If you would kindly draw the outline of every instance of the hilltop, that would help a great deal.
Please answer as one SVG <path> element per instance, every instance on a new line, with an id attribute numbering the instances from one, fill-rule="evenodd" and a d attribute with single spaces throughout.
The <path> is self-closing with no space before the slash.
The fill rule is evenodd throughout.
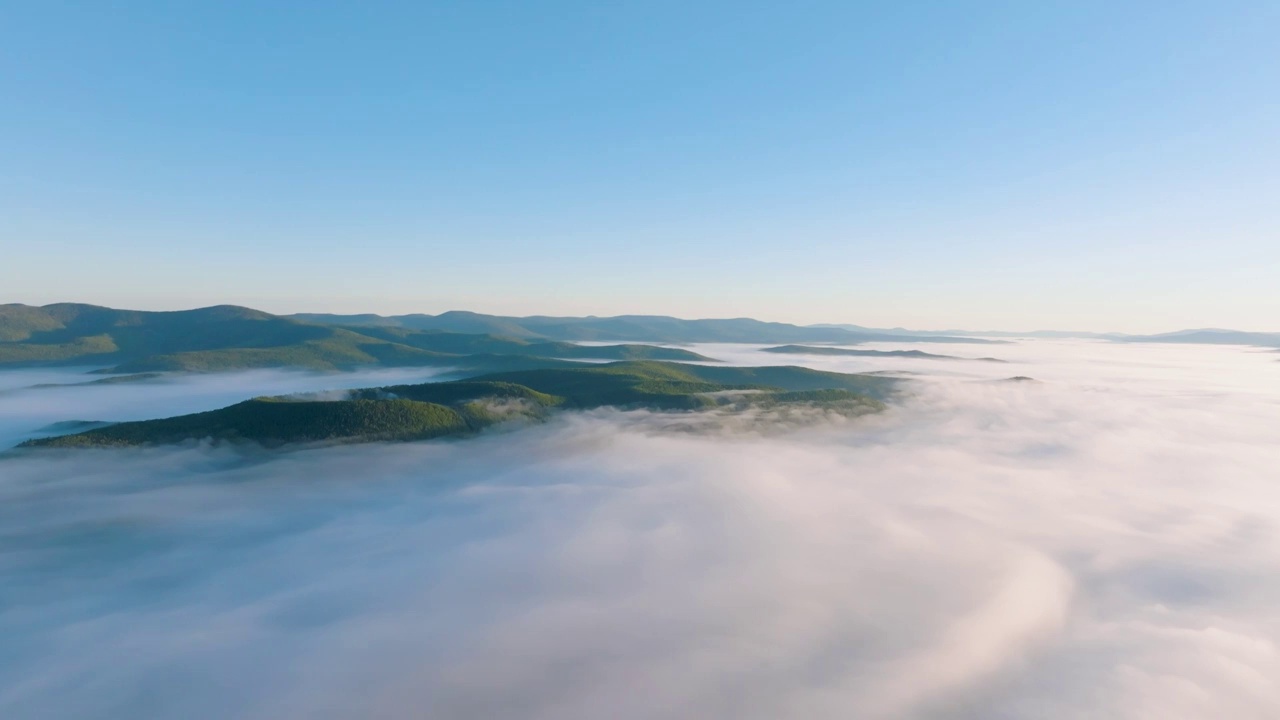
<path id="1" fill-rule="evenodd" d="M 700 342 L 774 344 L 768 352 L 937 359 L 954 357 L 917 350 L 868 350 L 814 346 L 806 343 L 853 345 L 869 342 L 926 343 L 997 343 L 1005 341 L 905 329 L 880 330 L 853 325 L 794 325 L 743 318 L 690 320 L 664 316 L 630 315 L 607 317 L 500 316 L 461 311 L 396 316 L 307 314 L 284 316 L 232 305 L 166 312 L 125 310 L 75 303 L 44 305 L 0 304 L 0 367 L 71 365 L 96 368 L 105 373 L 210 372 L 263 368 L 291 368 L 330 372 L 371 367 L 436 367 L 467 373 L 577 366 L 577 361 L 658 360 L 688 362 L 713 360 L 690 350 L 643 343 L 682 344 Z M 1280 349 L 1280 334 L 1206 329 L 1144 336 L 1089 335 L 1115 342 L 1240 344 Z M 1062 337 L 1076 333 L 1039 333 Z"/>
<path id="2" fill-rule="evenodd" d="M 343 400 L 319 400 L 296 397 L 256 398 L 217 410 L 168 418 L 115 424 L 66 435 L 27 441 L 21 448 L 80 448 L 141 446 L 204 440 L 253 443 L 271 447 L 297 443 L 347 443 L 414 440 L 469 435 L 500 422 L 516 419 L 539 420 L 558 408 L 582 410 L 601 407 L 644 408 L 666 411 L 721 409 L 734 411 L 812 408 L 847 416 L 877 411 L 896 386 L 895 379 L 824 372 L 789 366 L 749 368 L 696 366 L 661 362 L 620 362 L 588 367 L 545 369 L 483 375 L 458 381 L 368 388 L 348 392 Z"/>
<path id="3" fill-rule="evenodd" d="M 705 357 L 688 350 L 641 345 L 586 346 L 492 335 L 373 327 L 351 328 L 314 324 L 232 305 L 173 312 L 128 311 L 81 304 L 58 304 L 39 307 L 0 304 L 0 366 L 75 365 L 100 366 L 111 373 L 202 372 L 274 367 L 316 370 L 341 370 L 359 367 L 445 367 L 469 370 L 493 370 L 567 366 L 566 359 L 617 360 L 641 359 L 710 361 Z"/>
<path id="4" fill-rule="evenodd" d="M 416 314 L 393 316 L 370 315 L 298 314 L 289 317 L 313 323 L 352 327 L 375 327 L 491 334 L 528 339 L 575 341 L 630 341 L 676 343 L 714 342 L 749 343 L 828 342 L 850 344 L 879 341 L 948 343 L 984 343 L 988 340 L 938 335 L 918 336 L 909 334 L 847 329 L 842 327 L 802 326 L 744 318 L 718 319 L 683 319 L 667 316 L 627 315 L 608 317 L 497 316 L 463 311 L 450 311 L 438 315 Z"/>

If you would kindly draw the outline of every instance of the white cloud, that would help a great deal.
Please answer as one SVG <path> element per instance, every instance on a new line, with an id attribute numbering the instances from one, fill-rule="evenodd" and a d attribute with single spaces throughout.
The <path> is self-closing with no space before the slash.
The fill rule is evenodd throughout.
<path id="1" fill-rule="evenodd" d="M 339 448 L 249 457 L 211 448 L 35 455 L 0 462 L 0 713 L 6 717 L 834 718 L 1272 718 L 1280 714 L 1280 389 L 1273 361 L 1249 350 L 1041 342 L 983 349 L 1015 365 L 968 363 L 923 380 L 911 398 L 880 416 L 780 432 L 673 433 L 669 418 L 617 411 L 566 415 L 546 425 L 469 441 Z M 825 358 L 822 368 L 919 369 L 927 361 Z M 0 397 L 0 415 L 49 414 L 27 394 Z M 1014 373 L 1040 378 L 1034 385 L 987 382 Z M 704 353 L 743 361 L 748 350 L 718 347 Z"/>

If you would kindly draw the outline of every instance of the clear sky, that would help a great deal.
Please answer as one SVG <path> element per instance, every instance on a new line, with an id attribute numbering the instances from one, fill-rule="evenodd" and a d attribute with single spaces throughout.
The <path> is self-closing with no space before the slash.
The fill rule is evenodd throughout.
<path id="1" fill-rule="evenodd" d="M 931 328 L 1167 330 L 1196 325 L 1280 331 L 1280 1 L 1157 1 L 607 2 L 100 1 L 0 0 L 0 302 L 77 301 L 159 310 L 227 302 L 276 311 L 425 312 L 464 309 L 511 314 L 653 313 Z"/>

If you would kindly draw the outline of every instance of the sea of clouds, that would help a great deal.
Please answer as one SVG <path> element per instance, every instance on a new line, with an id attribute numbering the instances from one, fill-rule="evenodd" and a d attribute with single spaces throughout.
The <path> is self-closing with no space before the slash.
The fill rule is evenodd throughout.
<path id="1" fill-rule="evenodd" d="M 1001 357 L 1009 363 L 766 354 L 747 346 L 697 345 L 698 352 L 737 363 L 807 365 L 825 370 L 912 372 L 910 390 L 884 414 L 784 428 L 673 423 L 671 416 L 616 411 L 564 414 L 545 424 L 464 440 L 255 453 L 211 447 L 26 453 L 0 459 L 0 718 L 431 718 L 435 719 L 864 718 L 975 720 L 1280 718 L 1280 356 L 1248 348 L 1022 340 L 1010 345 L 938 346 L 946 354 Z M 7 447 L 57 421 L 133 419 L 209 409 L 267 392 L 293 393 L 426 379 L 420 372 L 327 376 L 262 372 L 104 386 L 29 388 L 93 378 L 62 371 L 0 372 L 0 439 Z"/>

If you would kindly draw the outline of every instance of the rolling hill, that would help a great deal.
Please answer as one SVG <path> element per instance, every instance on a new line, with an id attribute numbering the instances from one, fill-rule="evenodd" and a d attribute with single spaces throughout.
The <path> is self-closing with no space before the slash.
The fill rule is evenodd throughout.
<path id="1" fill-rule="evenodd" d="M 515 338 L 574 341 L 693 343 L 698 342 L 755 343 L 829 342 L 848 344 L 878 341 L 949 343 L 985 343 L 996 341 L 938 335 L 921 336 L 868 331 L 858 331 L 837 327 L 804 327 L 785 323 L 767 322 L 748 318 L 688 320 L 665 316 L 630 315 L 610 317 L 551 317 L 547 316 L 507 317 L 459 311 L 451 311 L 436 315 L 417 314 L 396 316 L 305 314 L 291 317 L 313 323 L 354 327 L 377 327 L 493 334 Z"/>
<path id="2" fill-rule="evenodd" d="M 619 360 L 632 359 L 711 360 L 688 350 L 637 345 L 583 346 L 560 342 L 533 342 L 521 338 L 379 327 L 346 327 L 312 324 L 241 307 L 223 306 L 172 312 L 131 311 L 76 304 L 60 304 L 44 306 L 0 305 L 0 366 L 61 365 L 97 366 L 114 373 L 167 372 L 205 372 L 269 367 L 335 370 L 374 366 L 397 367 L 431 366 L 476 370 L 516 369 L 564 365 L 564 359 Z"/>
<path id="3" fill-rule="evenodd" d="M 511 419 L 537 420 L 556 408 L 585 409 L 607 406 L 664 410 L 815 408 L 848 416 L 875 412 L 898 383 L 883 377 L 822 372 L 795 367 L 734 368 L 685 365 L 660 362 L 622 362 L 590 367 L 545 369 L 486 375 L 458 381 L 350 390 L 345 400 L 314 400 L 303 397 L 254 398 L 222 409 L 169 418 L 115 424 L 66 435 L 27 441 L 21 448 L 90 448 L 168 444 L 209 439 L 222 442 L 248 442 L 271 447 L 295 443 L 342 443 L 415 440 L 472 434 L 488 426 Z"/>

